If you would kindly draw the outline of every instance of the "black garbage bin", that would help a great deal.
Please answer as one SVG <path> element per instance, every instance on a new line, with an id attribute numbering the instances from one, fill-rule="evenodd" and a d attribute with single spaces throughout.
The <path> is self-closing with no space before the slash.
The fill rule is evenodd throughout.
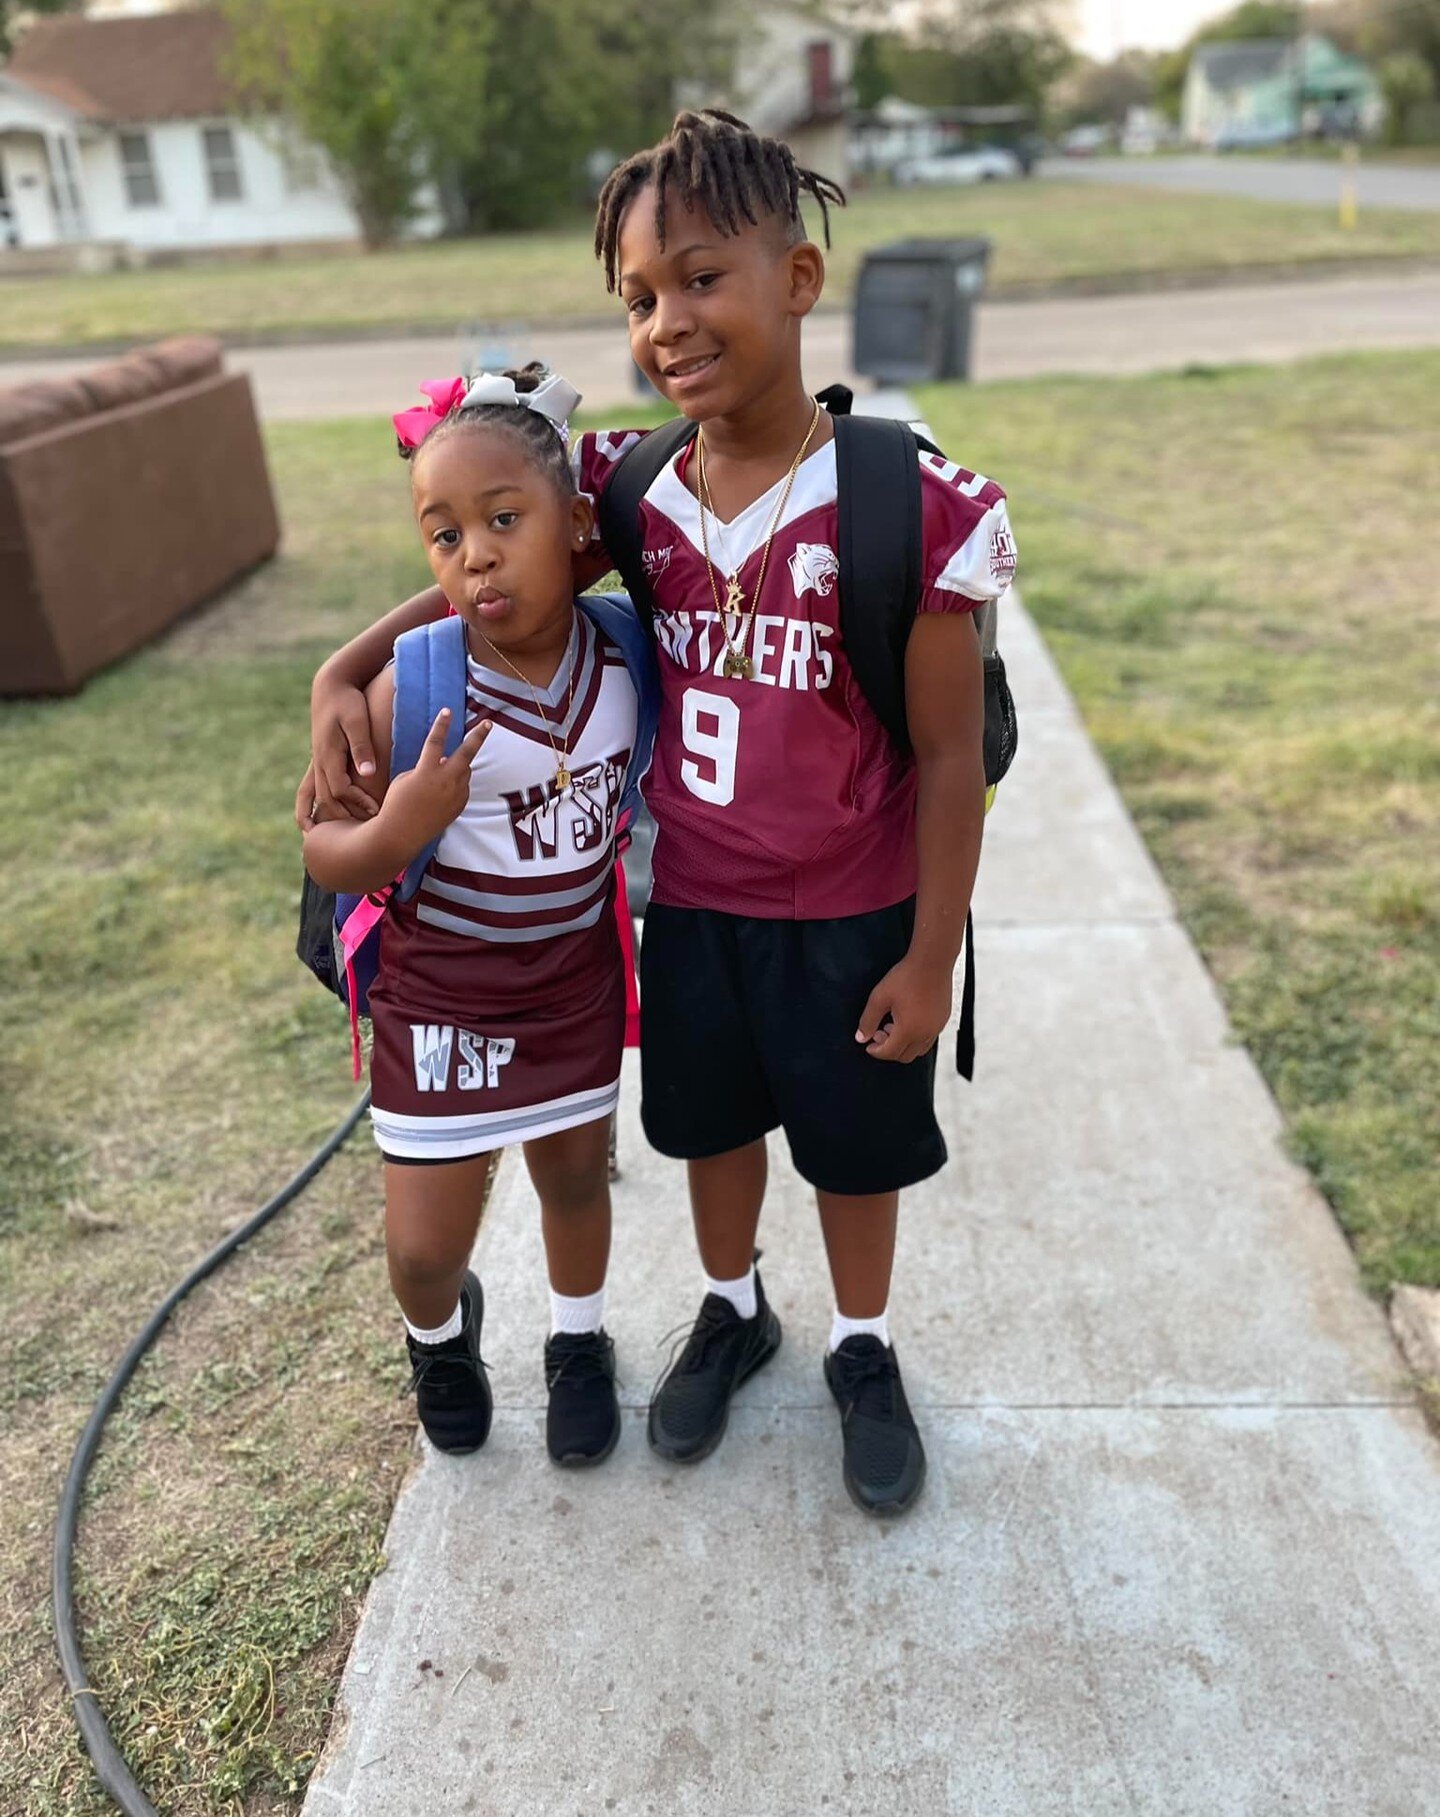
<path id="1" fill-rule="evenodd" d="M 857 283 L 853 320 L 854 370 L 886 384 L 970 378 L 973 308 L 984 287 L 991 243 L 983 238 L 960 239 L 913 239 L 877 248 L 866 254 Z"/>

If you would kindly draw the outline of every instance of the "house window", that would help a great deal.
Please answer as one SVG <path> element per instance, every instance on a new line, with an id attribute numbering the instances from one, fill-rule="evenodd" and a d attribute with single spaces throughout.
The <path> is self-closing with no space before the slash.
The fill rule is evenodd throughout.
<path id="1" fill-rule="evenodd" d="M 227 126 L 205 127 L 202 132 L 210 198 L 217 202 L 243 199 L 243 193 L 237 148 L 232 130 Z"/>
<path id="2" fill-rule="evenodd" d="M 286 191 L 291 194 L 310 192 L 320 187 L 322 175 L 321 155 L 318 146 L 288 133 L 279 147 Z"/>
<path id="3" fill-rule="evenodd" d="M 148 135 L 142 132 L 121 132 L 118 137 L 125 188 L 129 205 L 135 207 L 159 205 L 160 197 Z"/>

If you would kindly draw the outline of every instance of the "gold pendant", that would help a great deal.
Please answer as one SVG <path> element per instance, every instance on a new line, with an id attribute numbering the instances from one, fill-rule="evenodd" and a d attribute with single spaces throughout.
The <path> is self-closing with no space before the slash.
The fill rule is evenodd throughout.
<path id="1" fill-rule="evenodd" d="M 562 793 L 569 788 L 572 780 L 571 774 L 567 767 L 562 763 L 557 769 L 555 777 L 555 786 L 558 792 Z"/>
<path id="2" fill-rule="evenodd" d="M 745 602 L 737 572 L 729 577 L 724 611 L 728 614 L 738 614 L 743 611 Z"/>
<path id="3" fill-rule="evenodd" d="M 748 655 L 732 648 L 727 651 L 723 665 L 723 676 L 728 679 L 753 679 L 753 664 Z"/>

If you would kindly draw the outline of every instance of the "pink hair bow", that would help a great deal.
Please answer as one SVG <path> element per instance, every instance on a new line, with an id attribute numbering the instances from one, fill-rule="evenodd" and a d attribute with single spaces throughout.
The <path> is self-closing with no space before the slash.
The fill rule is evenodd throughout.
<path id="1" fill-rule="evenodd" d="M 416 449 L 434 427 L 460 405 L 469 387 L 469 380 L 462 375 L 452 379 L 429 381 L 419 387 L 430 401 L 425 406 L 419 406 L 394 414 L 392 420 L 399 441 L 405 448 Z"/>

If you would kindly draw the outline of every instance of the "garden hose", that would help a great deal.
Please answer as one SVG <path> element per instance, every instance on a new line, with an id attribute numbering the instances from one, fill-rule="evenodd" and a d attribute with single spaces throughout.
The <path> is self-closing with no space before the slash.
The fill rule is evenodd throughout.
<path id="1" fill-rule="evenodd" d="M 82 1491 L 106 1422 L 134 1372 L 179 1302 L 306 1189 L 346 1141 L 370 1106 L 368 1089 L 319 1149 L 281 1190 L 202 1258 L 157 1307 L 127 1349 L 92 1408 L 73 1455 L 60 1502 L 55 1533 L 52 1580 L 55 1633 L 62 1670 L 80 1733 L 102 1786 L 126 1817 L 159 1817 L 134 1778 L 110 1730 L 96 1694 L 87 1681 L 84 1662 L 76 1635 L 72 1577 L 73 1553 Z"/>

